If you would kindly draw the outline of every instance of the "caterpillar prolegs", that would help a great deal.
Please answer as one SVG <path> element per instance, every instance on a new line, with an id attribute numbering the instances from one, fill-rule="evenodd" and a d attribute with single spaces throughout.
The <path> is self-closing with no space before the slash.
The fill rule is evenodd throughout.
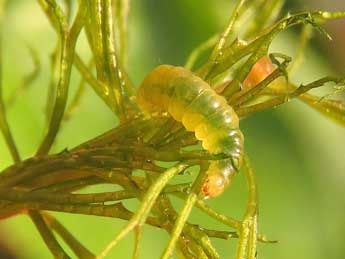
<path id="1" fill-rule="evenodd" d="M 228 105 L 224 97 L 219 95 L 204 81 L 199 77 L 184 68 L 167 65 L 161 65 L 156 68 L 146 76 L 137 92 L 137 102 L 143 110 L 150 113 L 160 111 L 166 111 L 176 120 L 182 123 L 185 128 L 189 131 L 193 131 L 197 139 L 201 141 L 203 148 L 213 154 L 225 154 L 230 156 L 226 159 L 211 161 L 207 173 L 207 177 L 202 189 L 203 194 L 207 197 L 215 197 L 221 194 L 231 181 L 232 178 L 241 166 L 243 158 L 243 135 L 239 128 L 239 119 L 232 107 Z"/>

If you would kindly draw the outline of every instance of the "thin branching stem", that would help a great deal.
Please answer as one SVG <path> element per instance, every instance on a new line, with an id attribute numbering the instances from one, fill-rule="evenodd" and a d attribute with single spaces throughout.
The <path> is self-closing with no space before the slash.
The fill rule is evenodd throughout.
<path id="1" fill-rule="evenodd" d="M 301 31 L 299 38 L 299 42 L 297 47 L 296 48 L 296 54 L 294 59 L 290 66 L 289 65 L 288 71 L 290 75 L 293 75 L 298 68 L 304 60 L 304 54 L 308 43 L 312 36 L 312 26 L 308 25 L 304 25 Z"/>
<path id="2" fill-rule="evenodd" d="M 143 234 L 141 229 L 140 227 L 136 227 L 134 230 L 135 237 L 134 244 L 135 242 L 134 246 L 133 259 L 139 259 L 140 255 L 141 244 L 142 238 L 142 234 Z"/>
<path id="3" fill-rule="evenodd" d="M 57 241 L 56 240 L 53 234 L 45 222 L 43 218 L 39 213 L 39 212 L 34 211 L 30 211 L 29 213 L 30 217 L 39 231 L 44 241 L 50 250 L 53 254 L 55 258 L 68 259 L 72 258 L 66 253 L 64 251 Z"/>
<path id="4" fill-rule="evenodd" d="M 312 89 L 324 86 L 326 83 L 333 82 L 337 84 L 344 84 L 344 78 L 330 77 L 328 76 L 315 81 L 305 85 L 301 85 L 297 88 L 293 85 L 291 83 L 288 85 L 291 90 L 287 91 L 283 91 L 277 92 L 278 96 L 276 97 L 260 103 L 248 106 L 239 107 L 236 112 L 240 117 L 244 117 L 252 114 L 258 112 L 274 107 L 278 106 L 287 102 L 294 98 L 301 98 L 305 102 L 326 116 L 344 126 L 345 120 L 345 105 L 343 102 L 334 100 L 325 100 L 319 101 L 319 98 L 312 95 L 306 93 Z"/>
<path id="5" fill-rule="evenodd" d="M 204 169 L 205 170 L 200 170 L 201 172 L 199 173 L 197 178 L 194 183 L 182 209 L 179 214 L 178 218 L 177 218 L 171 233 L 171 236 L 169 242 L 164 251 L 161 257 L 162 259 L 166 259 L 170 257 L 171 257 L 177 241 L 190 214 L 194 205 L 197 200 L 201 190 L 202 185 L 205 180 L 206 176 L 206 170 Z"/>
<path id="6" fill-rule="evenodd" d="M 100 81 L 96 79 L 78 54 L 76 54 L 74 58 L 74 64 L 77 69 L 84 79 L 84 80 L 88 82 L 88 83 L 99 97 L 103 100 L 108 107 L 114 112 L 116 111 L 115 105 L 113 101 L 106 92 L 109 92 L 108 86 L 101 81 Z"/>
<path id="7" fill-rule="evenodd" d="M 83 5 L 79 5 L 78 13 L 72 26 L 68 28 L 61 10 L 56 3 L 50 0 L 48 3 L 45 3 L 48 7 L 46 14 L 50 17 L 52 21 L 57 21 L 60 34 L 59 34 L 61 42 L 60 73 L 59 81 L 57 87 L 55 103 L 50 120 L 48 131 L 37 152 L 38 157 L 48 153 L 54 141 L 59 129 L 64 113 L 67 102 L 68 92 L 73 61 L 76 43 L 80 32 L 83 26 L 86 13 L 86 7 Z"/>
<path id="8" fill-rule="evenodd" d="M 119 61 L 116 52 L 115 40 L 114 23 L 113 9 L 112 8 L 111 0 L 100 0 L 101 8 L 103 8 L 99 10 L 101 17 L 101 27 L 102 39 L 102 43 L 104 47 L 104 52 L 103 56 L 106 70 L 108 83 L 113 87 L 114 95 L 115 99 L 117 103 L 118 110 L 118 114 L 121 120 L 123 120 L 125 115 L 124 112 L 125 106 L 123 97 L 125 95 L 122 83 L 124 83 L 122 76 L 122 72 L 119 66 Z"/>
<path id="9" fill-rule="evenodd" d="M 51 53 L 49 57 L 50 65 L 50 77 L 48 85 L 45 107 L 45 123 L 48 128 L 50 118 L 52 113 L 55 97 L 56 92 L 55 89 L 55 85 L 58 80 L 59 74 L 58 68 L 59 62 L 59 57 L 58 52 L 60 48 L 59 46 L 60 42 L 56 43 L 58 45 L 55 50 Z"/>
<path id="10" fill-rule="evenodd" d="M 249 158 L 246 156 L 244 159 L 244 172 L 247 180 L 248 190 L 248 198 L 247 207 L 240 234 L 238 247 L 237 248 L 237 254 L 236 259 L 245 259 L 243 258 L 251 259 L 255 259 L 256 255 L 257 231 L 257 223 L 258 205 L 257 190 L 253 171 L 250 165 Z"/>
<path id="11" fill-rule="evenodd" d="M 76 92 L 72 100 L 67 108 L 63 118 L 65 121 L 70 119 L 72 115 L 73 112 L 77 109 L 80 104 L 82 98 L 85 92 L 85 87 L 86 81 L 84 77 L 83 76 L 80 80 L 77 91 Z M 91 69 L 93 65 L 93 63 L 94 62 L 90 61 L 88 67 L 88 69 Z"/>
<path id="12" fill-rule="evenodd" d="M 58 220 L 47 213 L 41 213 L 45 222 L 63 239 L 77 256 L 79 258 L 87 259 L 91 259 L 95 258 L 95 255 L 94 255 L 71 234 Z"/>
<path id="13" fill-rule="evenodd" d="M 345 16 L 345 12 L 336 12 L 332 13 L 328 12 L 303 12 L 287 16 L 268 28 L 264 30 L 253 40 L 249 43 L 241 40 L 235 39 L 231 45 L 223 50 L 221 56 L 216 63 L 211 59 L 208 60 L 199 71 L 199 74 L 203 75 L 207 70 L 207 77 L 209 81 L 229 69 L 243 58 L 250 55 L 249 59 L 246 61 L 246 65 L 242 66 L 242 70 L 238 74 L 236 80 L 233 80 L 231 84 L 226 91 L 224 95 L 228 96 L 238 90 L 241 82 L 243 81 L 253 65 L 255 64 L 258 59 L 267 54 L 267 52 L 271 43 L 278 33 L 291 27 L 302 24 L 310 24 L 316 28 L 329 38 L 329 35 L 318 25 L 322 22 L 329 19 L 336 19 Z M 212 70 L 208 69 L 212 66 Z"/>
<path id="14" fill-rule="evenodd" d="M 117 0 L 113 1 L 114 16 L 116 20 L 115 19 L 116 32 L 115 30 L 116 35 L 115 39 L 117 44 L 118 53 L 124 67 L 125 68 L 127 67 L 128 57 L 128 19 L 130 8 L 130 0 Z"/>
<path id="15" fill-rule="evenodd" d="M 223 50 L 229 43 L 229 39 L 231 39 L 235 25 L 239 15 L 240 10 L 245 2 L 247 0 L 239 0 L 237 3 L 235 8 L 224 31 L 218 41 L 210 56 L 209 60 L 211 61 L 209 66 L 205 67 L 200 74 L 200 76 L 207 79 L 209 75 L 209 74 L 214 68 L 219 61 L 220 57 L 221 59 L 223 55 Z"/>
<path id="16" fill-rule="evenodd" d="M 266 25 L 271 24 L 277 17 L 279 15 L 284 3 L 284 0 L 272 0 L 270 1 L 261 1 L 261 3 L 255 9 L 254 14 L 255 16 L 251 22 L 251 25 L 248 30 L 245 34 L 244 38 L 250 38 L 255 34 L 258 32 L 262 31 Z"/>
<path id="17" fill-rule="evenodd" d="M 115 245 L 125 236 L 136 227 L 141 227 L 145 221 L 153 205 L 161 191 L 172 177 L 180 173 L 186 169 L 189 166 L 185 164 L 179 164 L 169 169 L 159 176 L 157 179 L 150 187 L 143 198 L 143 201 L 140 206 L 138 210 L 128 223 L 104 249 L 100 253 L 97 258 L 104 258 Z"/>

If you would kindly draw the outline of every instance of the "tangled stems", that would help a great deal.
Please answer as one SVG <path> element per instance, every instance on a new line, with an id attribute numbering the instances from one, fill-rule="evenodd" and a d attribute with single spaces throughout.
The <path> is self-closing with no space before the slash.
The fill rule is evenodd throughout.
<path id="1" fill-rule="evenodd" d="M 148 118 L 140 112 L 135 101 L 134 88 L 127 70 L 127 45 L 129 0 L 79 0 L 76 11 L 68 4 L 62 8 L 56 0 L 37 0 L 57 35 L 58 41 L 52 64 L 52 71 L 58 70 L 57 81 L 53 72 L 51 76 L 50 92 L 57 94 L 48 96 L 49 123 L 45 137 L 35 156 L 22 161 L 7 121 L 1 86 L 0 93 L 0 127 L 15 163 L 0 173 L 0 219 L 23 213 L 28 214 L 39 231 L 45 243 L 56 258 L 71 258 L 55 238 L 54 232 L 62 238 L 78 258 L 103 258 L 122 239 L 132 230 L 135 234 L 135 244 L 133 258 L 139 258 L 142 239 L 142 226 L 146 224 L 165 231 L 171 236 L 161 258 L 169 258 L 175 250 L 179 258 L 222 258 L 212 243 L 213 238 L 227 239 L 234 238 L 238 239 L 236 259 L 254 259 L 257 252 L 257 242 L 271 242 L 258 232 L 258 202 L 254 173 L 246 156 L 243 171 L 247 180 L 249 197 L 243 219 L 235 219 L 214 210 L 202 198 L 200 191 L 209 161 L 227 158 L 225 154 L 211 154 L 194 146 L 192 152 L 183 148 L 197 144 L 196 136 L 187 132 L 180 124 L 164 114 L 158 114 Z M 345 12 L 304 12 L 286 16 L 276 22 L 275 18 L 282 4 L 282 0 L 262 1 L 240 0 L 236 6 L 224 31 L 212 37 L 193 51 L 185 66 L 191 70 L 204 51 L 212 49 L 210 56 L 195 72 L 226 98 L 237 114 L 241 118 L 298 98 L 327 117 L 345 125 L 345 106 L 343 102 L 330 99 L 322 99 L 307 92 L 331 82 L 339 86 L 344 85 L 344 78 L 326 77 L 311 83 L 298 86 L 289 81 L 291 61 L 295 70 L 301 57 L 299 52 L 297 62 L 282 54 L 268 52 L 271 43 L 279 32 L 300 24 L 304 26 L 306 32 L 302 33 L 300 46 L 304 47 L 308 38 L 310 25 L 328 37 L 320 25 L 326 20 L 344 17 Z M 72 149 L 53 154 L 49 152 L 62 125 L 63 118 L 71 118 L 74 110 L 83 96 L 86 82 L 120 121 L 117 127 Z M 97 256 L 90 251 L 55 218 L 43 211 L 52 211 L 108 217 L 125 220 L 127 224 Z M 276 68 L 261 81 L 250 87 L 245 88 L 244 83 L 257 61 L 269 55 Z M 191 223 L 189 217 L 194 207 L 231 230 L 206 229 Z M 70 106 L 66 109 L 70 86 L 71 69 L 75 65 L 82 78 L 81 85 Z M 87 66 L 79 55 L 76 44 L 84 28 L 92 57 Z M 200 170 L 194 181 L 171 185 L 169 181 L 186 172 L 191 166 L 199 166 Z M 83 188 L 105 183 L 110 184 L 120 190 L 109 192 L 89 193 L 79 193 Z M 36 69 L 24 79 L 21 89 L 25 90 L 39 72 L 39 63 L 35 54 L 32 54 Z M 171 200 L 172 195 L 184 201 L 184 205 L 180 211 L 176 211 Z M 130 199 L 140 200 L 140 206 L 134 211 L 128 210 L 126 202 Z M 161 162 L 168 162 L 170 166 L 163 166 Z M 138 170 L 145 174 L 137 177 Z M 11 98 L 10 106 L 16 99 Z M 96 74 L 92 73 L 95 65 Z"/>
<path id="2" fill-rule="evenodd" d="M 50 16 L 56 27 L 58 27 L 61 44 L 60 71 L 59 81 L 56 93 L 56 98 L 47 133 L 42 143 L 37 152 L 38 157 L 47 153 L 48 153 L 50 148 L 53 143 L 59 128 L 66 106 L 72 66 L 76 43 L 80 32 L 83 26 L 86 13 L 86 9 L 83 5 L 79 5 L 78 13 L 72 26 L 69 28 L 66 20 L 62 13 L 62 11 L 54 1 L 48 1 L 46 2 L 39 0 L 42 7 Z"/>

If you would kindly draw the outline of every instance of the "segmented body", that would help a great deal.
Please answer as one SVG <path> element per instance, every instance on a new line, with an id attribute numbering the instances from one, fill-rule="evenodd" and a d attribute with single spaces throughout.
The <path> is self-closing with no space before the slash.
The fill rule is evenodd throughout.
<path id="1" fill-rule="evenodd" d="M 161 65 L 146 76 L 138 90 L 137 95 L 137 101 L 143 110 L 150 113 L 160 111 L 166 111 L 176 120 L 182 123 L 187 130 L 195 132 L 196 138 L 201 141 L 203 148 L 213 154 L 218 154 L 223 153 L 230 156 L 226 159 L 211 161 L 207 173 L 207 178 L 202 189 L 205 196 L 210 197 L 215 197 L 222 193 L 242 164 L 243 152 L 243 135 L 239 128 L 239 119 L 232 107 L 228 105 L 224 97 L 219 95 L 203 80 L 191 72 L 181 67 L 177 67 L 166 65 Z"/>

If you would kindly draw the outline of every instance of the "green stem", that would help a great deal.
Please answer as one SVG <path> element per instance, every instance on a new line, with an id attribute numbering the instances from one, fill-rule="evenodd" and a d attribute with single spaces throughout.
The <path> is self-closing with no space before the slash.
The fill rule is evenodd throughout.
<path id="1" fill-rule="evenodd" d="M 72 250 L 78 258 L 89 259 L 94 259 L 96 255 L 94 255 L 73 236 L 60 222 L 49 214 L 47 213 L 42 213 L 43 218 L 48 225 L 55 231 L 59 234 L 59 235 L 66 243 Z"/>
<path id="2" fill-rule="evenodd" d="M 36 201 L 41 202 L 64 204 L 80 204 L 101 203 L 113 201 L 117 201 L 131 198 L 135 197 L 135 193 L 124 191 L 109 192 L 99 193 L 77 194 L 63 193 L 52 193 L 40 191 L 41 192 L 28 192 L 12 190 L 8 190 L 0 194 L 0 199 L 9 200 L 15 202 L 32 202 Z"/>
<path id="3" fill-rule="evenodd" d="M 140 253 L 141 244 L 142 236 L 142 231 L 140 227 L 138 227 L 134 229 L 135 238 L 135 242 L 133 256 L 132 258 L 135 259 L 139 259 Z"/>
<path id="4" fill-rule="evenodd" d="M 59 244 L 56 240 L 53 234 L 44 221 L 42 217 L 39 213 L 39 212 L 34 211 L 30 211 L 29 213 L 30 217 L 39 231 L 45 243 L 48 247 L 54 256 L 55 258 L 64 259 L 71 259 L 71 257 L 67 255 Z"/>
<path id="5" fill-rule="evenodd" d="M 174 226 L 172 230 L 170 239 L 161 257 L 162 259 L 166 259 L 172 256 L 173 251 L 177 241 L 182 232 L 186 222 L 187 221 L 190 214 L 194 205 L 197 200 L 204 181 L 205 181 L 206 175 L 206 170 L 200 170 L 198 176 L 193 185 L 190 193 L 187 197 L 187 198 L 183 207 L 179 214 L 179 215 L 175 222 Z"/>
<path id="6" fill-rule="evenodd" d="M 106 104 L 113 112 L 116 112 L 116 105 L 111 98 L 110 99 L 108 94 L 109 91 L 108 86 L 95 78 L 88 68 L 84 63 L 81 58 L 77 53 L 74 58 L 74 64 L 77 69 L 84 79 L 92 88 L 95 92 Z"/>
<path id="7" fill-rule="evenodd" d="M 219 60 L 223 55 L 223 51 L 224 47 L 226 47 L 233 33 L 234 28 L 238 18 L 240 10 L 245 2 L 247 0 L 239 0 L 236 5 L 234 10 L 224 31 L 219 39 L 219 40 L 210 56 L 209 61 L 209 66 L 204 67 L 204 68 L 201 73 L 199 73 L 202 78 L 204 78 L 208 79 L 210 72 L 212 72 Z"/>
<path id="8" fill-rule="evenodd" d="M 63 118 L 64 121 L 70 120 L 73 112 L 77 109 L 80 104 L 82 98 L 85 93 L 85 88 L 86 80 L 82 77 L 80 80 L 77 91 L 76 92 L 72 100 L 67 108 Z M 93 63 L 94 62 L 90 61 L 88 67 L 88 69 L 91 69 L 93 65 Z"/>
<path id="9" fill-rule="evenodd" d="M 142 226 L 146 219 L 150 211 L 161 191 L 172 177 L 181 172 L 185 170 L 188 166 L 184 164 L 179 164 L 169 169 L 160 175 L 157 179 L 150 187 L 144 196 L 140 207 L 128 223 L 116 236 L 101 252 L 97 258 L 104 258 L 115 245 L 125 236 L 137 226 Z"/>
<path id="10" fill-rule="evenodd" d="M 236 259 L 245 259 L 246 254 L 248 259 L 255 259 L 256 253 L 256 248 L 258 236 L 257 233 L 257 219 L 258 209 L 257 190 L 254 177 L 254 173 L 250 165 L 249 158 L 245 155 L 244 162 L 244 171 L 247 181 L 249 196 L 248 194 L 248 199 L 246 211 L 242 224 L 239 238 L 239 242 L 237 248 L 237 254 Z"/>
<path id="11" fill-rule="evenodd" d="M 128 19 L 130 8 L 130 0 L 115 0 L 113 3 L 113 7 L 116 21 L 115 24 L 117 30 L 115 39 L 117 42 L 117 48 L 119 51 L 119 56 L 121 60 L 123 65 L 126 69 L 127 65 L 128 57 Z"/>
<path id="12" fill-rule="evenodd" d="M 83 26 L 86 10 L 85 6 L 81 5 L 80 4 L 77 15 L 73 24 L 70 29 L 66 28 L 65 22 L 62 16 L 57 9 L 52 7 L 51 14 L 52 12 L 54 17 L 58 20 L 60 25 L 61 54 L 60 73 L 60 77 L 56 93 L 56 97 L 52 115 L 50 121 L 48 131 L 42 143 L 38 149 L 37 154 L 39 157 L 48 153 L 54 141 L 59 129 L 63 116 L 66 106 L 68 94 L 70 80 L 71 70 L 73 62 L 74 57 L 75 47 L 79 34 Z"/>

